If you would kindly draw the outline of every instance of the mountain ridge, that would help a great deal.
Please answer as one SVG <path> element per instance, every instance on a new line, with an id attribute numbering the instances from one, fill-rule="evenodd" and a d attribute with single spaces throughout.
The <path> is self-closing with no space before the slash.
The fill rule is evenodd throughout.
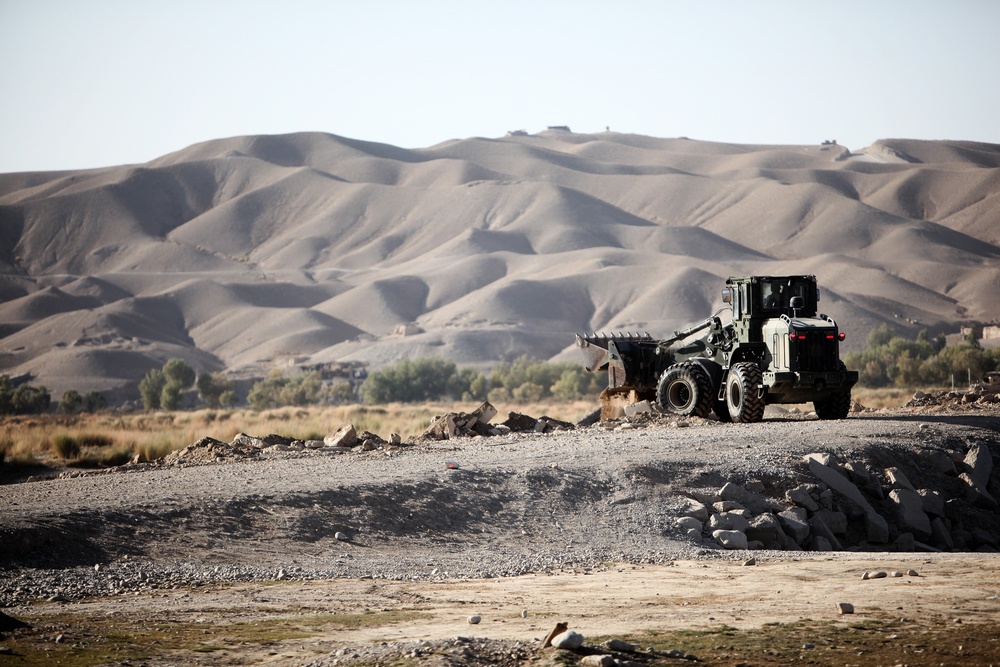
<path id="1" fill-rule="evenodd" d="M 823 310 L 837 319 L 856 350 L 871 329 L 885 322 L 912 336 L 921 327 L 953 332 L 961 322 L 994 320 L 1000 305 L 1000 146 L 975 142 L 885 139 L 855 153 L 840 145 L 758 146 L 612 133 L 580 134 L 551 129 L 536 135 L 450 140 L 429 148 L 407 149 L 316 132 L 224 138 L 196 144 L 143 164 L 78 171 L 0 174 L 0 373 L 31 376 L 54 391 L 96 388 L 127 395 L 145 372 L 173 356 L 185 357 L 200 371 L 260 372 L 292 362 L 362 361 L 376 366 L 407 357 L 436 355 L 483 367 L 527 353 L 543 358 L 574 360 L 573 332 L 585 330 L 643 330 L 665 335 L 721 308 L 720 291 L 727 275 L 808 273 L 819 276 Z M 399 325 L 417 325 L 419 334 L 398 336 Z"/>

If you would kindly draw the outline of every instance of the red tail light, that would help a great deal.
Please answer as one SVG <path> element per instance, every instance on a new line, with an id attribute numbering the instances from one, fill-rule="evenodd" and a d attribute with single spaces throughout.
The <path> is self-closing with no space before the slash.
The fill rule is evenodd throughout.
<path id="1" fill-rule="evenodd" d="M 838 338 L 840 341 L 844 341 L 846 337 L 846 334 L 843 332 L 839 332 L 838 337 Z"/>

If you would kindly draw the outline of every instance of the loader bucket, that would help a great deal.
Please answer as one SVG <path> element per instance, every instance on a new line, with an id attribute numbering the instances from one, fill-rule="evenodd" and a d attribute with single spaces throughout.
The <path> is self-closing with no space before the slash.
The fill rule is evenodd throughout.
<path id="1" fill-rule="evenodd" d="M 583 365 L 589 371 L 593 372 L 606 369 L 609 357 L 609 352 L 607 348 L 607 342 L 602 346 L 598 340 L 577 335 L 576 340 L 577 345 L 583 358 Z"/>

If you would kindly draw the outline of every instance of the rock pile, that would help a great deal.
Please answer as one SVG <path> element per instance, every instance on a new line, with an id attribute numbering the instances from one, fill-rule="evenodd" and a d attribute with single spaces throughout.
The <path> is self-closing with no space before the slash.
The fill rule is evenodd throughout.
<path id="1" fill-rule="evenodd" d="M 955 409 L 960 408 L 964 410 L 995 406 L 1000 406 L 1000 394 L 987 385 L 978 385 L 967 392 L 951 391 L 933 393 L 915 392 L 911 400 L 906 403 L 905 408 L 922 408 Z"/>
<path id="2" fill-rule="evenodd" d="M 395 448 L 421 443 L 470 437 L 506 435 L 512 432 L 543 433 L 574 429 L 573 424 L 548 417 L 536 418 L 510 411 L 506 421 L 497 425 L 490 424 L 498 412 L 490 403 L 485 402 L 471 413 L 450 413 L 436 417 L 428 428 L 414 438 L 412 443 L 404 443 L 400 435 L 393 433 L 387 439 L 368 431 L 358 432 L 352 424 L 343 425 L 320 440 L 303 440 L 272 433 L 261 438 L 240 432 L 228 444 L 210 437 L 204 437 L 188 446 L 170 453 L 156 463 L 166 465 L 175 465 L 209 463 L 227 460 L 259 457 L 263 452 L 312 452 L 330 454 L 390 451 Z M 122 468 L 141 465 L 137 458 Z M 79 476 L 78 471 L 64 476 Z"/>
<path id="3" fill-rule="evenodd" d="M 725 549 L 813 550 L 973 551 L 994 552 L 1000 547 L 1000 516 L 997 499 L 1000 495 L 1000 476 L 994 475 L 993 458 L 986 445 L 976 444 L 964 451 L 927 450 L 906 463 L 914 482 L 903 469 L 901 464 L 874 471 L 860 461 L 839 461 L 832 453 L 812 453 L 803 458 L 806 469 L 816 481 L 787 489 L 780 500 L 765 496 L 763 483 L 751 482 L 743 486 L 730 482 L 713 494 L 693 493 L 685 499 L 675 528 L 694 542 L 710 539 Z"/>

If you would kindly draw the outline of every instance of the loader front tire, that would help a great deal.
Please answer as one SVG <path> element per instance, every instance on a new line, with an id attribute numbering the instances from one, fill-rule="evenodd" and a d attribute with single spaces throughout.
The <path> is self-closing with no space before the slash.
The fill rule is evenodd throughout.
<path id="1" fill-rule="evenodd" d="M 760 370 L 755 363 L 747 362 L 740 362 L 731 367 L 726 378 L 726 406 L 732 421 L 739 423 L 751 423 L 761 421 L 764 412 L 765 403 L 760 391 L 763 383 L 763 378 Z"/>
<path id="2" fill-rule="evenodd" d="M 711 413 L 713 405 L 713 396 L 711 380 L 707 372 L 695 362 L 685 362 L 671 366 L 665 370 L 658 383 L 656 397 L 659 407 L 665 412 L 672 415 L 706 417 Z"/>

